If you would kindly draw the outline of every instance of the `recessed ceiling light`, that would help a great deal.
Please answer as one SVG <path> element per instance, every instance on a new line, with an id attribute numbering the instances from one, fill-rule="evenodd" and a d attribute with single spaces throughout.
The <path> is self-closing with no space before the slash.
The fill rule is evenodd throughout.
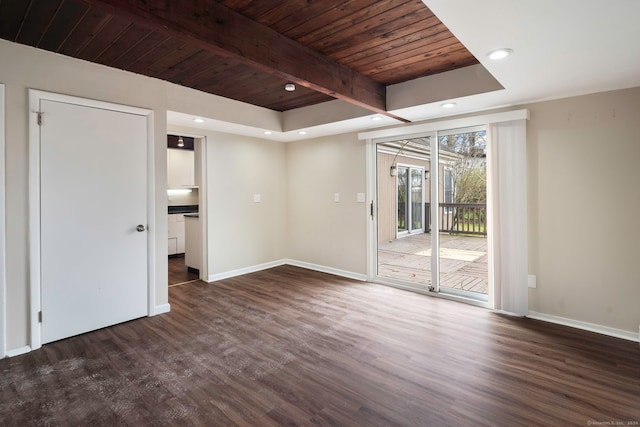
<path id="1" fill-rule="evenodd" d="M 377 121 L 382 119 L 382 117 L 377 115 L 370 118 L 372 119 L 370 120 Z"/>
<path id="2" fill-rule="evenodd" d="M 456 106 L 456 103 L 452 102 L 442 103 L 441 106 L 443 108 L 448 109 L 452 108 Z"/>
<path id="3" fill-rule="evenodd" d="M 299 131 L 298 134 L 301 135 L 305 135 L 308 133 L 305 131 Z"/>
<path id="4" fill-rule="evenodd" d="M 500 49 L 495 49 L 487 53 L 487 57 L 492 60 L 499 60 L 505 58 L 513 53 L 513 50 L 508 48 L 498 48 Z"/>
<path id="5" fill-rule="evenodd" d="M 296 87 L 295 84 L 289 83 L 285 85 L 285 90 L 290 92 L 295 91 Z"/>
<path id="6" fill-rule="evenodd" d="M 264 135 L 270 135 L 273 133 L 270 131 L 264 131 Z"/>
<path id="7" fill-rule="evenodd" d="M 195 118 L 192 120 L 196 123 L 203 123 L 204 121 L 204 119 L 200 118 Z"/>

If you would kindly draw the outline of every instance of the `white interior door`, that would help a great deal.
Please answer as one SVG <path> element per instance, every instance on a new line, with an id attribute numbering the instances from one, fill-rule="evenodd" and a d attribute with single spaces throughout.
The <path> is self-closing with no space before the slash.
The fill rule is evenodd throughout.
<path id="1" fill-rule="evenodd" d="M 40 129 L 40 229 L 41 249 L 40 272 L 42 319 L 41 332 L 42 344 L 148 315 L 147 250 L 147 123 L 145 116 L 48 100 L 41 100 L 42 122 Z M 136 229 L 138 225 L 144 226 L 143 232 Z"/>

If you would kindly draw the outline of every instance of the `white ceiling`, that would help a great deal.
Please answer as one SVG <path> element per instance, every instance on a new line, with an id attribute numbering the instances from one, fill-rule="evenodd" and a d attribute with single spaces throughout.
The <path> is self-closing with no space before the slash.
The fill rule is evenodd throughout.
<path id="1" fill-rule="evenodd" d="M 415 122 L 428 119 L 539 101 L 640 86 L 640 0 L 538 0 L 534 1 L 516 0 L 422 0 L 428 6 L 504 88 L 485 93 L 454 98 L 457 107 L 444 111 L 440 106 L 444 99 L 424 104 L 405 107 L 391 112 Z M 292 141 L 398 124 L 387 118 L 374 123 L 369 115 L 329 122 L 305 128 L 308 134 L 301 136 L 296 128 L 287 132 L 274 131 L 266 137 L 261 130 L 211 118 L 198 127 L 284 141 Z M 509 58 L 492 62 L 486 57 L 487 51 L 505 46 L 515 51 Z M 191 116 L 183 117 L 169 112 L 168 124 L 184 125 Z M 423 90 L 429 91 L 427 78 Z M 326 108 L 333 108 L 331 101 Z"/>

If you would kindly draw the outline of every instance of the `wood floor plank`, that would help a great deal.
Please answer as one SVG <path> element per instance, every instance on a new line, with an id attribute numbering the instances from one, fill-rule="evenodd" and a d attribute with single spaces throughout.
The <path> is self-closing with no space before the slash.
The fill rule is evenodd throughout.
<path id="1" fill-rule="evenodd" d="M 118 325 L 46 345 L 40 350 L 0 361 L 0 426 L 61 425 L 121 425 L 268 426 L 291 425 L 350 426 L 419 426 L 586 425 L 601 422 L 640 422 L 640 348 L 639 344 L 539 321 L 502 316 L 481 308 L 293 267 L 285 266 L 213 283 L 196 282 L 169 288 L 171 312 Z"/>
<path id="2" fill-rule="evenodd" d="M 179 255 L 173 256 L 168 257 L 168 285 L 170 286 L 179 284 L 195 280 L 199 278 L 197 274 L 190 272 L 185 264 L 185 258 L 183 253 Z"/>

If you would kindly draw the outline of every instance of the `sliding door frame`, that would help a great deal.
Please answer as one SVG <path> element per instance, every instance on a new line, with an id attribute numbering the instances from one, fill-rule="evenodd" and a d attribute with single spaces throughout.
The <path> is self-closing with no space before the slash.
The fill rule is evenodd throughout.
<path id="1" fill-rule="evenodd" d="M 394 128 L 358 133 L 359 140 L 366 140 L 366 162 L 367 196 L 371 203 L 371 209 L 369 213 L 369 225 L 367 231 L 367 270 L 368 280 L 386 285 L 448 299 L 464 302 L 483 307 L 492 308 L 493 294 L 493 287 L 490 283 L 487 302 L 467 298 L 463 296 L 440 293 L 437 284 L 432 284 L 426 289 L 409 286 L 405 283 L 396 279 L 382 278 L 377 274 L 378 221 L 376 212 L 378 208 L 377 183 L 377 144 L 402 138 L 410 139 L 418 137 L 431 136 L 431 165 L 439 165 L 438 133 L 445 134 L 455 130 L 487 125 L 491 123 L 504 122 L 528 118 L 528 110 L 516 110 L 505 112 L 432 122 L 414 125 L 407 125 Z M 439 173 L 430 173 L 431 189 L 431 194 L 438 194 L 439 184 Z M 440 277 L 438 257 L 431 256 L 431 264 L 432 277 Z M 437 226 L 439 214 L 438 203 L 431 203 L 431 222 Z M 440 244 L 439 239 L 439 233 L 432 233 L 432 253 L 439 253 Z M 493 258 L 490 250 L 489 257 L 489 277 L 493 276 Z M 488 245 L 492 248 L 493 230 L 489 227 L 488 234 Z"/>

